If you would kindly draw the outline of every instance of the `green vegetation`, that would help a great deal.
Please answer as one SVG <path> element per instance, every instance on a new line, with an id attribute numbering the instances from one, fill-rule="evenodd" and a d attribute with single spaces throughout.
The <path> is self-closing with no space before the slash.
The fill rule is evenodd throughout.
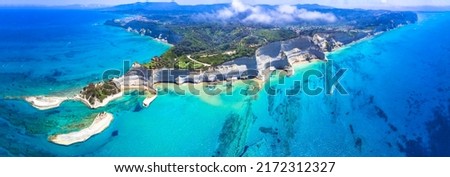
<path id="1" fill-rule="evenodd" d="M 262 36 L 269 42 L 271 42 L 280 41 L 280 40 L 292 38 L 296 36 L 296 33 L 290 30 L 282 29 L 259 29 L 261 30 L 256 30 L 254 35 L 257 36 Z"/>
<path id="2" fill-rule="evenodd" d="M 81 90 L 81 95 L 92 104 L 94 104 L 96 100 L 99 100 L 101 102 L 108 96 L 116 94 L 120 92 L 120 90 L 113 81 L 108 81 L 103 83 L 97 84 L 90 83 L 88 86 L 84 87 L 82 91 Z"/>
<path id="3" fill-rule="evenodd" d="M 183 38 L 175 46 L 160 57 L 156 57 L 149 63 L 143 65 L 151 69 L 161 68 L 165 67 L 170 68 L 188 69 L 192 70 L 197 69 L 205 69 L 209 67 L 190 59 L 201 62 L 205 64 L 215 66 L 239 57 L 253 56 L 256 50 L 263 45 L 271 42 L 285 40 L 294 38 L 298 35 L 294 31 L 287 29 L 256 27 L 247 27 L 237 24 L 236 25 L 230 24 L 225 25 L 221 24 L 203 24 L 199 25 L 175 26 L 169 26 L 167 27 Z"/>

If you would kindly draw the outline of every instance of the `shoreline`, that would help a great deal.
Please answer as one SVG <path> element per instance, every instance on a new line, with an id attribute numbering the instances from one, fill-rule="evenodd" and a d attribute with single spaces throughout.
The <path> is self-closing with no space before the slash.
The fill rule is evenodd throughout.
<path id="1" fill-rule="evenodd" d="M 50 142 L 60 145 L 68 146 L 73 144 L 78 143 L 84 142 L 93 136 L 98 134 L 102 132 L 109 127 L 109 126 L 113 120 L 114 119 L 112 114 L 111 113 L 103 112 L 104 113 L 99 113 L 89 127 L 82 129 L 78 131 L 65 134 L 62 134 L 52 135 L 48 138 Z"/>
<path id="2" fill-rule="evenodd" d="M 358 40 L 352 42 L 344 45 L 343 46 L 336 49 L 330 52 L 324 52 L 327 57 L 330 53 L 331 54 L 338 52 L 342 52 L 341 51 L 349 48 L 360 43 L 374 39 L 386 33 L 391 31 L 398 30 L 407 26 L 409 25 L 402 25 L 395 28 L 385 31 L 378 32 L 372 35 L 367 36 Z"/>
<path id="3" fill-rule="evenodd" d="M 124 91 L 122 91 L 118 93 L 113 95 L 107 96 L 102 102 L 98 102 L 97 99 L 94 104 L 92 104 L 87 100 L 79 95 L 79 94 L 75 96 L 74 100 L 75 100 L 79 101 L 83 103 L 87 106 L 92 109 L 96 109 L 102 107 L 104 107 L 110 103 L 110 102 L 120 98 L 124 95 Z"/>
<path id="4" fill-rule="evenodd" d="M 328 52 L 324 52 L 325 56 L 327 56 L 331 54 L 340 52 L 353 46 L 365 41 L 368 41 L 382 34 L 384 34 L 384 32 L 381 32 L 377 33 L 373 35 L 367 36 L 358 40 L 352 42 L 342 46 L 343 47 L 340 47 L 332 51 Z"/>
<path id="5" fill-rule="evenodd" d="M 59 107 L 63 102 L 69 100 L 73 99 L 74 98 L 65 97 L 47 96 L 32 96 L 28 97 L 25 97 L 24 100 L 29 103 L 35 108 L 39 110 L 47 110 Z"/>
<path id="6" fill-rule="evenodd" d="M 88 107 L 92 109 L 95 109 L 107 106 L 110 102 L 114 101 L 121 98 L 125 95 L 125 91 L 134 90 L 140 90 L 142 89 L 138 86 L 126 86 L 126 87 L 122 89 L 122 91 L 116 94 L 107 97 L 101 102 L 96 101 L 94 104 L 89 103 L 89 101 L 84 98 L 79 94 L 77 94 L 74 96 L 68 97 L 70 96 L 46 96 L 42 95 L 38 96 L 17 97 L 11 97 L 7 99 L 22 99 L 27 102 L 32 106 L 39 110 L 43 110 L 42 111 L 51 109 L 58 108 L 63 102 L 72 100 L 73 101 L 78 101 L 82 103 Z M 145 88 L 144 87 L 144 91 L 147 91 L 151 89 Z"/>
<path id="7" fill-rule="evenodd" d="M 80 101 L 90 108 L 95 109 L 107 106 L 110 102 L 120 98 L 125 94 L 125 90 L 139 90 L 142 88 L 139 86 L 127 86 L 121 85 L 122 89 L 119 93 L 112 95 L 108 96 L 101 102 L 96 100 L 94 104 L 89 103 L 89 101 L 84 98 L 79 94 L 78 94 L 73 97 L 42 96 L 37 96 L 25 97 L 25 100 L 31 104 L 34 107 L 40 110 L 44 110 L 51 109 L 59 107 L 62 102 L 69 100 L 73 100 Z M 321 61 L 327 62 L 327 56 L 328 56 L 334 53 L 339 52 L 359 43 L 372 39 L 386 32 L 380 32 L 373 35 L 368 36 L 344 45 L 330 52 L 322 52 L 326 55 L 324 60 L 316 58 L 309 60 L 311 61 L 303 60 L 290 63 L 289 62 L 290 68 L 288 72 L 292 72 L 286 77 L 289 77 L 296 74 L 295 71 Z M 144 90 L 160 90 L 161 86 L 165 84 L 186 85 L 192 84 L 195 87 L 199 85 L 214 85 L 216 82 L 201 81 L 192 83 L 188 82 L 179 83 L 175 82 L 171 83 L 161 82 L 157 82 L 153 83 L 151 87 L 144 85 Z M 249 80 L 257 82 L 261 89 L 266 81 L 265 78 L 257 78 L 235 79 L 238 81 L 245 81 Z M 148 96 L 144 101 L 148 102 L 147 106 L 152 102 L 153 102 L 156 97 L 151 99 Z M 155 37 L 151 39 L 163 43 L 165 42 L 156 39 Z M 282 69 L 277 69 L 275 70 L 286 71 Z M 121 78 L 125 77 L 125 75 L 118 77 Z M 264 69 L 268 70 L 269 68 Z"/>
<path id="8" fill-rule="evenodd" d="M 307 61 L 295 62 L 291 64 L 292 70 L 292 75 L 295 75 L 295 70 L 299 70 L 298 69 L 309 67 L 307 66 L 320 62 L 327 62 L 328 60 L 326 57 L 324 60 L 316 59 L 310 60 L 312 61 Z"/>
<path id="9" fill-rule="evenodd" d="M 154 37 L 149 36 L 151 39 L 165 45 L 169 46 L 170 48 L 174 47 L 174 45 L 170 43 L 166 40 L 157 38 L 152 38 Z"/>

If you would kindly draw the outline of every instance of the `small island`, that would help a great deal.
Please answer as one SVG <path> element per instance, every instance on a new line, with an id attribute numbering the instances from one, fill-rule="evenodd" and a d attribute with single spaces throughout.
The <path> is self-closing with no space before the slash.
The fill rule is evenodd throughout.
<path id="1" fill-rule="evenodd" d="M 105 106 L 105 105 L 111 101 L 121 97 L 122 95 L 123 97 L 123 90 L 119 87 L 112 81 L 105 81 L 107 82 L 103 82 L 96 84 L 92 83 L 85 87 L 83 89 L 76 97 L 91 108 L 94 109 Z"/>
<path id="2" fill-rule="evenodd" d="M 86 128 L 76 132 L 70 132 L 72 133 L 54 135 L 49 137 L 49 141 L 50 141 L 56 144 L 68 146 L 73 144 L 83 142 L 87 140 L 91 137 L 95 135 L 100 133 L 109 127 L 109 126 L 113 120 L 113 115 L 110 113 L 103 112 L 103 113 L 98 114 L 90 126 Z"/>

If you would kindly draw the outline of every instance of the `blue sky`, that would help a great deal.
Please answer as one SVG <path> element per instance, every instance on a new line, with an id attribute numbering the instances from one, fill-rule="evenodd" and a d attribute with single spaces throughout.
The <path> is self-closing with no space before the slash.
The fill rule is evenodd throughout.
<path id="1" fill-rule="evenodd" d="M 420 6 L 424 5 L 439 6 L 450 6 L 450 0 L 276 0 L 274 3 L 274 0 L 241 0 L 244 2 L 250 4 L 293 4 L 314 3 L 333 6 L 338 7 L 372 7 L 407 6 Z M 138 1 L 138 0 L 1 0 L 0 4 L 17 5 L 23 4 L 44 5 L 57 5 L 80 4 L 101 4 L 110 5 L 130 3 Z M 176 0 L 177 3 L 182 4 L 201 4 L 224 3 L 228 3 L 232 0 Z M 148 0 L 151 1 L 167 2 L 171 0 Z M 145 2 L 147 0 L 140 0 L 142 2 Z"/>

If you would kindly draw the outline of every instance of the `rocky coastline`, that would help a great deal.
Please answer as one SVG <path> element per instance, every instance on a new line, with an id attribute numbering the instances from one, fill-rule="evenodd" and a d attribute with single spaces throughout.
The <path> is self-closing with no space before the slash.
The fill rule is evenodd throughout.
<path id="1" fill-rule="evenodd" d="M 280 70 L 286 71 L 290 75 L 294 74 L 294 66 L 308 64 L 317 61 L 327 61 L 325 53 L 339 49 L 350 43 L 372 36 L 368 34 L 348 43 L 334 39 L 332 35 L 326 34 L 316 34 L 311 37 L 307 36 L 302 36 L 289 40 L 270 43 L 257 49 L 254 56 L 237 58 L 214 67 L 210 67 L 207 71 L 194 71 L 183 69 L 168 68 L 154 69 L 150 70 L 137 63 L 133 64 L 130 70 L 123 76 L 103 82 L 90 84 L 84 88 L 80 93 L 73 97 L 48 97 L 44 96 L 30 97 L 24 98 L 35 107 L 42 110 L 56 108 L 64 101 L 69 100 L 74 100 L 81 101 L 89 107 L 93 109 L 106 106 L 111 101 L 121 98 L 126 90 L 131 90 L 148 91 L 156 96 L 158 91 L 154 88 L 154 84 L 163 83 L 186 84 L 187 83 L 196 84 L 205 83 L 228 82 L 239 80 L 255 79 L 261 81 L 257 83 L 263 83 L 273 71 Z M 144 105 L 149 105 L 154 100 L 152 95 L 146 99 Z"/>
<path id="2" fill-rule="evenodd" d="M 134 90 L 143 91 L 148 93 L 142 104 L 144 107 L 148 107 L 157 97 L 158 93 L 157 85 L 161 83 L 184 84 L 199 84 L 203 83 L 212 85 L 219 82 L 225 83 L 231 86 L 233 81 L 240 80 L 247 80 L 252 79 L 257 81 L 261 86 L 269 77 L 272 72 L 279 70 L 286 71 L 289 76 L 293 74 L 295 66 L 304 65 L 319 61 L 327 62 L 326 53 L 342 48 L 348 45 L 372 36 L 374 35 L 368 32 L 364 35 L 360 35 L 352 40 L 340 40 L 336 33 L 330 34 L 318 33 L 311 36 L 300 36 L 292 39 L 270 43 L 260 47 L 256 50 L 254 56 L 237 58 L 216 66 L 210 66 L 207 70 L 197 71 L 183 69 L 169 68 L 149 69 L 138 63 L 133 64 L 129 71 L 122 76 L 110 80 L 97 83 L 92 83 L 85 87 L 78 94 L 73 97 L 59 97 L 45 96 L 27 97 L 24 99 L 37 109 L 44 110 L 58 107 L 61 103 L 67 100 L 74 100 L 82 102 L 92 109 L 106 106 L 111 101 L 121 98 L 127 90 Z M 76 143 L 85 141 L 94 135 L 99 133 L 108 127 L 113 118 L 111 114 L 107 113 L 103 113 L 98 115 L 96 119 L 90 127 L 72 133 L 52 136 L 48 139 L 54 143 L 62 145 L 70 145 Z"/>

